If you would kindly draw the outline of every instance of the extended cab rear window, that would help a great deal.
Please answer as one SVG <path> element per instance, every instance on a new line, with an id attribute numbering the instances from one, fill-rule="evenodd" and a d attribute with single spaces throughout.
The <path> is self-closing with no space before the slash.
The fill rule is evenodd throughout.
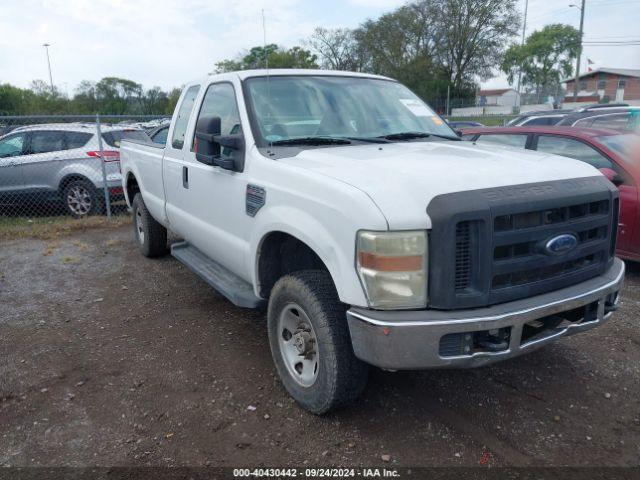
<path id="1" fill-rule="evenodd" d="M 130 129 L 131 130 L 111 131 L 103 133 L 103 139 L 108 145 L 112 147 L 119 148 L 121 140 L 125 139 L 129 140 L 148 141 L 151 139 L 148 136 L 144 131 L 140 130 L 136 130 Z"/>

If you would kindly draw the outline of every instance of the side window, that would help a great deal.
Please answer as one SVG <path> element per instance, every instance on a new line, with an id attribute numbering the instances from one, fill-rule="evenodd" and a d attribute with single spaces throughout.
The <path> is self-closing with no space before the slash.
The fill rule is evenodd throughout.
<path id="1" fill-rule="evenodd" d="M 564 156 L 576 159 L 588 163 L 597 168 L 609 168 L 614 169 L 613 163 L 610 160 L 590 146 L 578 140 L 568 138 L 549 136 L 539 136 L 537 144 L 537 151 Z"/>
<path id="2" fill-rule="evenodd" d="M 526 145 L 528 135 L 518 134 L 484 134 L 479 137 L 476 141 L 478 143 L 509 147 L 520 148 L 524 149 Z"/>
<path id="3" fill-rule="evenodd" d="M 628 113 L 621 113 L 623 114 L 607 115 L 594 118 L 592 125 L 593 128 L 603 128 L 612 129 L 620 131 L 626 130 L 630 128 L 630 121 L 631 115 Z"/>
<path id="4" fill-rule="evenodd" d="M 526 125 L 527 126 L 545 126 L 550 124 L 549 121 L 549 117 L 531 117 L 531 118 L 527 120 L 521 124 L 522 126 Z"/>
<path id="5" fill-rule="evenodd" d="M 154 143 L 162 144 L 166 144 L 168 133 L 168 131 L 169 127 L 164 127 L 158 131 L 153 135 L 152 139 Z"/>
<path id="6" fill-rule="evenodd" d="M 463 134 L 461 137 L 462 140 L 468 141 L 472 141 L 476 134 Z"/>
<path id="7" fill-rule="evenodd" d="M 211 84 L 207 90 L 198 116 L 198 120 L 203 117 L 212 116 L 216 116 L 221 118 L 221 135 L 237 134 L 242 132 L 240 118 L 236 100 L 234 87 L 228 83 Z M 222 150 L 222 155 L 227 156 L 233 156 L 233 151 L 226 148 Z M 194 151 L 193 141 L 191 150 Z"/>
<path id="8" fill-rule="evenodd" d="M 195 103 L 195 99 L 200 88 L 198 85 L 190 86 L 186 92 L 178 111 L 172 137 L 172 147 L 176 149 L 183 149 L 188 122 Z"/>
<path id="9" fill-rule="evenodd" d="M 64 150 L 64 133 L 59 131 L 33 131 L 31 134 L 29 153 L 34 154 L 46 153 Z"/>
<path id="10" fill-rule="evenodd" d="M 523 123 L 522 125 L 531 126 L 548 126 L 557 124 L 562 118 L 558 116 L 549 116 L 547 117 L 533 117 L 529 120 Z"/>
<path id="11" fill-rule="evenodd" d="M 19 133 L 7 137 L 1 140 L 0 141 L 0 158 L 12 157 L 22 155 L 23 153 L 25 134 Z"/>
<path id="12" fill-rule="evenodd" d="M 79 132 L 66 132 L 65 136 L 66 138 L 66 149 L 73 149 L 80 148 L 86 145 L 93 135 L 93 134 L 89 133 Z"/>
<path id="13" fill-rule="evenodd" d="M 592 123 L 593 123 L 594 119 L 593 117 L 586 117 L 588 118 L 581 119 L 576 121 L 572 126 L 587 127 L 591 127 Z"/>

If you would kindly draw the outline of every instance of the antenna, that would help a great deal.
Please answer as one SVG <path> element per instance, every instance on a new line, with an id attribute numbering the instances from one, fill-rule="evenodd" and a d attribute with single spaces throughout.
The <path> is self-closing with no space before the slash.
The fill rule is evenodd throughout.
<path id="1" fill-rule="evenodd" d="M 268 75 L 269 66 L 268 59 L 268 55 L 266 47 L 267 47 L 266 34 L 266 25 L 265 12 L 263 8 L 262 10 L 262 16 L 263 38 L 263 51 L 264 61 L 265 67 L 267 71 L 267 77 Z"/>

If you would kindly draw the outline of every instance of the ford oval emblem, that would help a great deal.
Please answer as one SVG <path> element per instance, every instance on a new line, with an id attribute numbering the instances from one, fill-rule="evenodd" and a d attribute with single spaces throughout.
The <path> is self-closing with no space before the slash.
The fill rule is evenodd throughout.
<path id="1" fill-rule="evenodd" d="M 578 240 L 576 236 L 572 234 L 561 234 L 550 239 L 546 242 L 545 247 L 545 251 L 549 254 L 553 255 L 557 255 L 564 254 L 574 249 L 578 245 Z"/>

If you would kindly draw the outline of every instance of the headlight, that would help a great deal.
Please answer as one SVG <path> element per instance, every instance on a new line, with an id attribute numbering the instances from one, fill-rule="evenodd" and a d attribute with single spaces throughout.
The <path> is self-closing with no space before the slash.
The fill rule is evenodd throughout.
<path id="1" fill-rule="evenodd" d="M 381 232 L 362 231 L 358 232 L 357 243 L 357 270 L 371 307 L 382 309 L 400 309 L 425 308 L 427 303 L 427 235 L 425 230 L 413 231 Z"/>

